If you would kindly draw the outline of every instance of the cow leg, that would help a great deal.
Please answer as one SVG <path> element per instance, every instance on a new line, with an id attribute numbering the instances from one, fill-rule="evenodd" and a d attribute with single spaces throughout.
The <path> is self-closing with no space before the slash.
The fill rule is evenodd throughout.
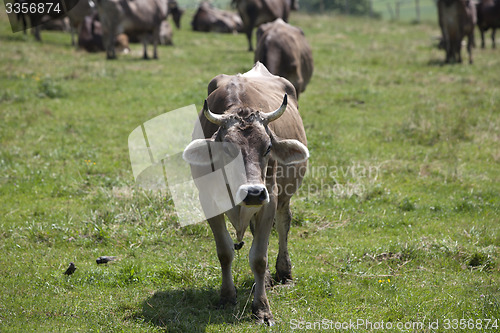
<path id="1" fill-rule="evenodd" d="M 495 36 L 496 28 L 492 28 L 492 32 L 491 36 L 492 42 L 492 48 L 494 49 L 496 48 L 495 41 Z"/>
<path id="2" fill-rule="evenodd" d="M 142 37 L 143 51 L 143 58 L 144 60 L 148 60 L 149 58 L 147 52 L 147 37 L 145 36 Z"/>
<path id="3" fill-rule="evenodd" d="M 270 326 L 274 326 L 274 320 L 270 308 L 266 293 L 266 274 L 268 266 L 268 258 L 267 254 L 269 238 L 273 223 L 276 207 L 276 196 L 270 203 L 263 207 L 259 213 L 255 221 L 255 228 L 254 239 L 249 254 L 249 260 L 252 271 L 254 275 L 255 283 L 254 299 L 252 305 L 252 312 L 258 323 L 265 323 Z"/>
<path id="4" fill-rule="evenodd" d="M 153 32 L 153 42 L 154 52 L 153 57 L 154 59 L 158 59 L 157 51 L 157 47 L 159 42 L 160 37 L 159 35 L 160 27 L 158 26 Z"/>
<path id="5" fill-rule="evenodd" d="M 484 35 L 484 31 L 481 27 L 480 29 L 481 41 L 481 48 L 484 49 L 485 47 Z"/>
<path id="6" fill-rule="evenodd" d="M 287 246 L 288 240 L 288 234 L 290 227 L 292 216 L 289 206 L 289 202 L 288 202 L 277 211 L 276 218 L 276 227 L 279 237 L 279 250 L 277 259 L 276 264 L 276 280 L 284 284 L 292 280 L 291 267 L 292 269 L 291 261 L 289 255 Z"/>
<path id="7" fill-rule="evenodd" d="M 467 51 L 469 56 L 469 64 L 473 64 L 472 49 L 474 41 L 473 37 L 473 33 L 471 34 L 469 34 L 468 39 L 467 47 Z"/>
<path id="8" fill-rule="evenodd" d="M 226 227 L 225 219 L 223 214 L 211 218 L 207 220 L 213 233 L 216 244 L 217 253 L 221 267 L 222 277 L 222 282 L 220 294 L 220 303 L 222 306 L 226 304 L 236 304 L 236 291 L 233 280 L 231 270 L 232 263 L 234 256 L 234 243 Z"/>
<path id="9" fill-rule="evenodd" d="M 246 34 L 248 42 L 249 48 L 248 46 L 248 51 L 251 52 L 253 51 L 252 40 L 252 34 L 253 26 L 250 26 L 250 27 L 246 29 Z"/>

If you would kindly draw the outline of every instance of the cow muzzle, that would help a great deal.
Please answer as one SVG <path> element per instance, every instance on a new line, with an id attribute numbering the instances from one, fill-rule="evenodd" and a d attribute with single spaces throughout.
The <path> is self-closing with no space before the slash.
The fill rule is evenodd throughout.
<path id="1" fill-rule="evenodd" d="M 257 184 L 255 185 L 244 185 L 240 186 L 237 192 L 236 196 L 240 205 L 249 207 L 256 206 L 261 206 L 265 204 L 269 203 L 269 195 L 267 190 L 264 185 Z"/>

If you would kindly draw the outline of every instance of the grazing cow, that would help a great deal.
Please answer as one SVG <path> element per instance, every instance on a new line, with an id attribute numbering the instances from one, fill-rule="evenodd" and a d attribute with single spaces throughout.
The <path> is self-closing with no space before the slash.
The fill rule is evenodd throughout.
<path id="1" fill-rule="evenodd" d="M 494 0 L 483 0 L 476 4 L 477 16 L 477 25 L 480 31 L 481 37 L 481 46 L 484 50 L 485 47 L 484 34 L 488 29 L 492 29 L 491 37 L 492 41 L 492 48 L 496 48 L 495 41 L 495 36 L 496 28 L 500 28 L 500 0 L 492 1 Z"/>
<path id="2" fill-rule="evenodd" d="M 208 1 L 203 1 L 200 5 L 192 20 L 191 24 L 194 31 L 208 32 L 235 33 L 243 31 L 243 23 L 240 16 L 238 14 L 214 8 Z"/>
<path id="3" fill-rule="evenodd" d="M 153 41 L 153 58 L 158 59 L 157 46 L 159 42 L 159 35 L 162 22 L 167 18 L 168 10 L 168 0 L 97 0 L 97 7 L 103 31 L 103 38 L 106 51 L 107 59 L 116 59 L 116 54 L 114 46 L 116 36 L 120 33 L 140 35 L 143 45 L 143 58 L 148 60 L 147 47 L 148 38 L 152 35 Z"/>
<path id="4" fill-rule="evenodd" d="M 461 46 L 462 40 L 466 35 L 468 40 L 467 49 L 469 56 L 469 63 L 473 64 L 472 53 L 472 48 L 474 44 L 474 27 L 476 23 L 476 9 L 470 0 L 438 0 L 438 15 L 439 23 L 445 45 L 446 55 L 445 63 L 456 62 L 462 63 L 461 54 Z"/>
<path id="5" fill-rule="evenodd" d="M 181 25 L 181 19 L 184 12 L 184 10 L 179 7 L 178 8 L 178 4 L 176 0 L 168 0 L 168 13 L 169 17 L 171 15 L 175 25 L 177 29 L 180 29 Z"/>
<path id="6" fill-rule="evenodd" d="M 311 78 L 313 70 L 313 61 L 311 49 L 306 39 L 302 30 L 289 24 L 278 18 L 275 21 L 261 25 L 257 31 L 257 45 L 255 53 L 254 61 L 259 61 L 263 63 L 271 73 L 288 79 L 294 86 L 297 93 L 297 97 L 304 91 Z"/>
<path id="7" fill-rule="evenodd" d="M 72 45 L 77 46 L 74 36 L 76 31 L 76 35 L 78 36 L 83 23 L 86 16 L 91 15 L 95 12 L 95 3 L 91 0 L 64 0 L 72 9 L 68 11 L 67 15 L 70 21 L 70 28 Z"/>
<path id="8" fill-rule="evenodd" d="M 261 25 L 261 24 L 273 21 L 278 18 L 282 18 L 286 22 L 288 21 L 288 17 L 291 9 L 296 9 L 298 6 L 295 0 L 232 0 L 236 7 L 243 21 L 244 28 L 248 41 L 249 46 L 248 50 L 253 52 L 252 39 L 253 28 Z"/>
<path id="9" fill-rule="evenodd" d="M 238 200 L 225 213 L 236 230 L 238 244 L 234 244 L 227 229 L 223 212 L 207 219 L 214 236 L 218 255 L 222 270 L 221 304 L 236 302 L 236 292 L 231 273 L 231 266 L 234 256 L 234 249 L 240 249 L 246 228 L 249 224 L 253 235 L 253 240 L 249 254 L 249 261 L 255 280 L 254 297 L 251 310 L 258 322 L 273 325 L 274 321 L 269 305 L 265 287 L 271 280 L 268 267 L 268 245 L 270 233 L 275 219 L 279 238 L 279 251 L 276 263 L 276 279 L 284 283 L 292 279 L 291 264 L 287 247 L 287 239 L 291 221 L 290 199 L 300 186 L 304 175 L 309 155 L 304 127 L 298 111 L 298 105 L 293 85 L 286 79 L 272 75 L 259 61 L 248 73 L 231 76 L 222 74 L 215 77 L 208 85 L 208 97 L 199 118 L 206 139 L 198 139 L 191 142 L 184 151 L 183 158 L 190 163 L 194 181 L 207 172 L 211 172 L 211 160 L 206 155 L 207 144 L 211 147 L 218 144 L 231 156 L 242 156 L 242 167 L 234 173 L 240 173 L 243 180 L 236 186 L 229 184 Z M 209 208 L 220 203 L 219 197 L 210 197 L 211 189 L 197 183 L 200 193 L 200 199 L 206 215 Z M 212 149 L 212 156 L 217 156 L 216 152 Z"/>

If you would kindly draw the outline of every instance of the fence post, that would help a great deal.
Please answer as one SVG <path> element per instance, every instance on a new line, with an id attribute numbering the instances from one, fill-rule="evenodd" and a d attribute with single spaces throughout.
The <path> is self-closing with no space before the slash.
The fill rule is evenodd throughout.
<path id="1" fill-rule="evenodd" d="M 395 3 L 396 21 L 397 20 L 401 19 L 400 18 L 400 1 L 396 0 Z"/>
<path id="2" fill-rule="evenodd" d="M 386 3 L 391 19 L 392 20 L 394 20 L 394 13 L 392 7 L 390 3 Z"/>
<path id="3" fill-rule="evenodd" d="M 416 19 L 417 23 L 420 23 L 420 7 L 419 2 L 420 2 L 419 0 L 415 0 L 416 10 Z"/>

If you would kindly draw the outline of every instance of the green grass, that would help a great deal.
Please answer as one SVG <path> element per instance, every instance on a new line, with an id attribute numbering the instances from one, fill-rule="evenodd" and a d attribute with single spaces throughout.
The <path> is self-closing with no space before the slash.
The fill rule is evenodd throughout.
<path id="1" fill-rule="evenodd" d="M 495 50 L 474 50 L 475 65 L 442 66 L 444 52 L 435 48 L 433 38 L 440 33 L 437 24 L 411 24 L 335 16 L 307 16 L 294 13 L 291 22 L 302 27 L 313 49 L 316 73 L 299 102 L 311 151 L 310 170 L 300 194 L 293 201 L 294 220 L 289 242 L 295 282 L 293 286 L 277 286 L 269 291 L 269 300 L 278 325 L 270 331 L 289 332 L 298 321 L 319 322 L 324 319 L 340 322 L 358 321 L 402 323 L 426 322 L 420 332 L 445 332 L 445 319 L 500 319 L 500 137 L 500 81 L 498 77 L 500 58 Z M 3 13 L 0 22 L 0 332 L 58 331 L 151 332 L 226 332 L 269 331 L 253 323 L 248 302 L 253 281 L 247 258 L 251 235 L 233 263 L 239 303 L 235 308 L 217 309 L 220 270 L 211 233 L 205 223 L 182 228 L 177 225 L 173 204 L 167 194 L 145 192 L 135 187 L 128 154 L 127 137 L 133 129 L 153 117 L 193 103 L 200 109 L 209 80 L 217 74 L 245 72 L 252 66 L 253 54 L 246 52 L 245 36 L 194 33 L 189 30 L 189 12 L 180 31 L 174 31 L 174 47 L 161 47 L 158 61 L 140 61 L 141 47 L 133 44 L 131 55 L 121 55 L 117 61 L 104 61 L 104 54 L 90 54 L 72 49 L 68 34 L 43 32 L 44 43 L 35 43 L 31 35 L 12 34 Z M 118 255 L 119 261 L 97 267 L 95 259 L 102 255 Z M 269 252 L 272 270 L 277 253 L 277 235 L 273 231 Z M 62 274 L 72 260 L 78 269 L 69 277 Z M 350 331 L 382 331 L 367 327 Z M 439 329 L 427 326 L 439 320 Z"/>

